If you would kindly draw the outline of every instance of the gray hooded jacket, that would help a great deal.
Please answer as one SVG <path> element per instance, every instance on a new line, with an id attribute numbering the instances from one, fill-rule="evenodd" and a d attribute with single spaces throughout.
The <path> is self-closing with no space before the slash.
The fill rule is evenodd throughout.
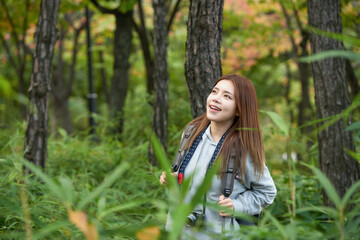
<path id="1" fill-rule="evenodd" d="M 273 202 L 277 191 L 275 185 L 267 167 L 264 165 L 264 171 L 261 176 L 255 175 L 255 171 L 254 164 L 249 154 L 247 157 L 246 168 L 243 175 L 243 181 L 241 184 L 240 176 L 236 175 L 235 178 L 233 190 L 230 196 L 232 200 L 235 212 L 239 212 L 251 215 L 259 214 L 264 208 Z M 201 184 L 205 176 L 209 162 L 216 147 L 217 143 L 215 143 L 210 133 L 210 125 L 209 125 L 185 170 L 184 175 L 185 180 L 192 176 L 190 187 L 184 202 L 190 202 L 192 198 Z M 213 236 L 219 236 L 223 233 L 231 234 L 231 232 L 239 229 L 240 225 L 231 217 L 221 217 L 218 210 L 207 207 L 205 209 L 205 228 L 200 232 L 190 227 L 186 227 L 183 237 L 183 239 L 217 239 Z M 214 176 L 211 186 L 206 195 L 206 201 L 209 203 L 217 203 L 222 192 L 222 186 L 220 177 Z M 171 230 L 172 221 L 170 211 L 169 212 L 166 227 L 167 230 Z M 203 213 L 203 205 L 199 204 L 193 211 L 199 213 Z"/>

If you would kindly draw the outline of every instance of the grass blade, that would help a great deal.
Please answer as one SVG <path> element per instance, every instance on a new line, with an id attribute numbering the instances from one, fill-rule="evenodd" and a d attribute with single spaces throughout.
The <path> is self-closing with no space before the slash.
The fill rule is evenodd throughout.
<path id="1" fill-rule="evenodd" d="M 78 204 L 78 209 L 81 210 L 89 203 L 95 198 L 106 188 L 110 186 L 126 171 L 129 167 L 128 163 L 124 162 L 123 162 L 101 183 L 98 187 L 85 198 Z"/>
<path id="2" fill-rule="evenodd" d="M 61 199 L 64 199 L 64 194 L 62 190 L 57 183 L 44 173 L 42 169 L 39 168 L 32 163 L 24 159 L 23 164 L 29 169 L 45 183 L 50 191 L 56 196 Z"/>
<path id="3" fill-rule="evenodd" d="M 341 203 L 340 197 L 339 196 L 334 187 L 328 178 L 317 168 L 313 166 L 303 163 L 306 166 L 312 169 L 312 170 L 316 176 L 319 181 L 321 185 L 325 191 L 330 200 L 334 203 L 336 207 L 339 207 Z"/>

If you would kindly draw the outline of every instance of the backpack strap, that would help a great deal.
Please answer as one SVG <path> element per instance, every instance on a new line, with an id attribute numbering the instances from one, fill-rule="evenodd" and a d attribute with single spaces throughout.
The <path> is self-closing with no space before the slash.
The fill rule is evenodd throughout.
<path id="1" fill-rule="evenodd" d="M 226 171 L 223 179 L 222 184 L 223 193 L 226 198 L 230 196 L 233 190 L 234 181 L 235 175 L 236 172 L 234 168 L 235 166 L 235 148 L 233 148 L 230 160 L 227 166 L 227 170 Z"/>
<path id="2" fill-rule="evenodd" d="M 177 172 L 179 169 L 182 163 L 185 158 L 185 156 L 187 153 L 188 149 L 186 150 L 183 149 L 183 147 L 185 143 L 191 135 L 194 129 L 194 125 L 189 125 L 185 128 L 183 136 L 181 140 L 179 149 L 175 158 L 174 162 L 172 166 L 172 170 L 173 172 Z"/>
<path id="3" fill-rule="evenodd" d="M 230 196 L 233 190 L 235 176 L 236 172 L 234 168 L 235 164 L 235 156 L 236 158 L 235 152 L 235 148 L 233 148 L 232 151 L 231 158 L 227 167 L 224 178 L 223 177 L 222 185 L 223 193 L 226 198 Z M 257 220 L 253 221 L 246 220 L 241 218 L 235 218 L 239 225 L 256 225 L 261 215 L 258 214 L 251 216 Z"/>

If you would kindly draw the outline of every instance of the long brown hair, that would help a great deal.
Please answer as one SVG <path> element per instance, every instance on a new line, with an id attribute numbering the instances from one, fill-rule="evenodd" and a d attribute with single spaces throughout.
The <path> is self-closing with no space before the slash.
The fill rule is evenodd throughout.
<path id="1" fill-rule="evenodd" d="M 235 149 L 235 169 L 240 170 L 241 178 L 243 177 L 248 151 L 253 161 L 255 168 L 255 173 L 259 173 L 259 177 L 263 173 L 265 160 L 263 143 L 261 133 L 258 112 L 257 98 L 255 89 L 251 81 L 244 77 L 234 74 L 229 74 L 221 77 L 215 82 L 214 86 L 222 80 L 229 80 L 233 82 L 237 116 L 235 117 L 234 122 L 229 131 L 225 139 L 219 154 L 223 159 L 221 164 L 220 175 L 222 176 L 226 169 L 232 153 L 232 150 Z M 183 148 L 186 149 L 190 147 L 198 135 L 207 127 L 210 122 L 207 118 L 206 113 L 193 120 L 187 124 L 195 126 L 193 132 L 185 144 Z"/>

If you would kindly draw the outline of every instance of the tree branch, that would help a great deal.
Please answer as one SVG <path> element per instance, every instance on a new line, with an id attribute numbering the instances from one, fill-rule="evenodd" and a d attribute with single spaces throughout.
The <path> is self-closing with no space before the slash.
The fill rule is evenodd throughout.
<path id="1" fill-rule="evenodd" d="M 142 0 L 138 0 L 138 7 L 140 20 L 142 31 L 144 31 L 145 33 L 146 27 L 144 17 L 143 9 L 142 4 Z"/>
<path id="2" fill-rule="evenodd" d="M 4 37 L 0 31 L 0 37 L 2 41 L 2 43 L 8 56 L 9 60 L 11 64 L 14 68 L 17 73 L 19 70 L 19 68 L 16 63 L 13 57 L 12 57 L 10 49 L 6 42 L 6 39 L 5 41 Z"/>
<path id="3" fill-rule="evenodd" d="M 21 46 L 23 53 L 21 57 L 20 64 L 24 69 L 26 62 L 26 55 L 28 52 L 27 47 L 25 42 L 26 36 L 27 25 L 30 2 L 29 0 L 26 0 L 25 7 L 25 13 L 22 30 L 22 37 L 19 48 Z"/>
<path id="4" fill-rule="evenodd" d="M 91 1 L 97 9 L 103 13 L 108 14 L 113 14 L 115 15 L 119 13 L 117 9 L 109 9 L 101 6 L 97 0 L 91 0 Z"/>
<path id="5" fill-rule="evenodd" d="M 19 38 L 16 31 L 15 30 L 15 26 L 11 17 L 8 9 L 4 1 L 5 0 L 1 0 L 1 3 L 5 10 L 6 14 L 7 17 L 9 22 L 12 29 L 12 35 L 14 38 L 16 43 L 16 47 L 19 52 L 20 48 L 19 50 L 20 47 L 20 43 Z M 20 57 L 18 54 L 19 58 L 19 62 L 20 61 Z"/>
<path id="6" fill-rule="evenodd" d="M 69 78 L 69 79 L 66 90 L 67 91 L 66 95 L 71 95 L 72 90 L 72 86 L 75 76 L 75 69 L 77 57 L 78 49 L 78 40 L 80 35 L 82 31 L 85 27 L 86 25 L 86 21 L 85 21 L 77 28 L 73 27 L 73 28 L 75 31 L 75 35 L 73 45 L 72 58 L 72 62 L 70 67 Z"/>
<path id="7" fill-rule="evenodd" d="M 295 7 L 295 6 L 291 0 L 292 6 L 293 4 L 293 9 L 295 18 L 297 25 L 301 32 L 305 31 L 304 30 L 302 26 L 302 24 L 300 20 L 300 18 L 298 12 L 298 11 Z"/>
<path id="8" fill-rule="evenodd" d="M 291 26 L 291 22 L 290 17 L 287 12 L 282 2 L 280 0 L 279 3 L 280 5 L 285 18 L 287 27 L 290 32 L 289 35 L 293 50 L 294 57 L 297 57 L 297 53 L 298 49 L 296 43 L 292 34 L 293 30 L 293 28 Z"/>
<path id="9" fill-rule="evenodd" d="M 170 16 L 170 17 L 167 28 L 167 32 L 169 32 L 171 28 L 172 24 L 177 12 L 178 12 L 179 8 L 179 7 L 181 0 L 177 0 L 177 1 Z"/>

